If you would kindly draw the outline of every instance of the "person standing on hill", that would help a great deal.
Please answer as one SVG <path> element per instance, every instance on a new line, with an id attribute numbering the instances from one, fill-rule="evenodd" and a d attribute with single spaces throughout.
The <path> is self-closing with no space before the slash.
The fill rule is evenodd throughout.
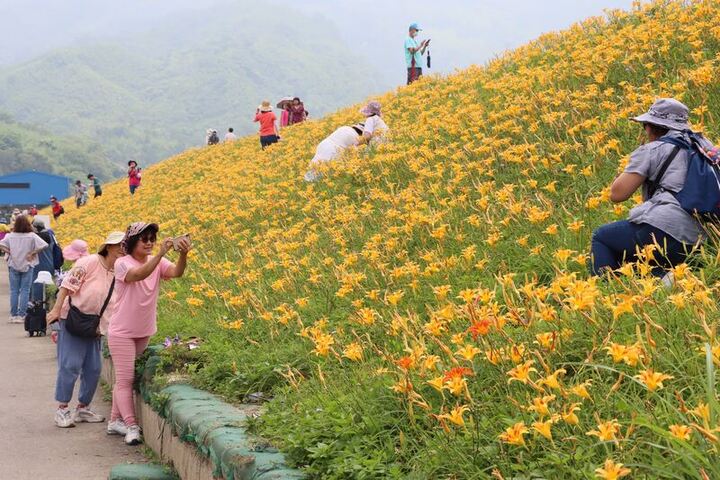
<path id="1" fill-rule="evenodd" d="M 295 97 L 289 107 L 288 116 L 288 125 L 298 124 L 303 122 L 308 118 L 308 113 L 305 108 L 299 97 Z"/>
<path id="2" fill-rule="evenodd" d="M 269 101 L 263 101 L 261 105 L 257 109 L 254 122 L 260 122 L 260 131 L 259 131 L 261 147 L 263 150 L 268 146 L 278 142 L 279 136 L 276 121 L 277 120 L 276 115 L 272 112 L 272 107 Z"/>
<path id="3" fill-rule="evenodd" d="M 50 198 L 52 209 L 53 218 L 56 220 L 63 214 L 65 213 L 63 207 L 55 196 L 51 196 Z"/>
<path id="4" fill-rule="evenodd" d="M 234 128 L 230 127 L 224 137 L 224 143 L 233 142 L 237 139 L 237 137 L 234 133 Z"/>
<path id="5" fill-rule="evenodd" d="M 418 34 L 421 30 L 417 23 L 412 23 L 409 27 L 409 34 L 404 43 L 404 48 L 407 70 L 407 83 L 408 85 L 420 78 L 422 75 L 422 57 L 424 54 L 430 43 L 430 39 L 426 39 L 419 43 L 416 38 Z"/>
<path id="6" fill-rule="evenodd" d="M 85 204 L 87 196 L 87 186 L 83 184 L 80 180 L 77 180 L 75 184 L 75 197 L 76 207 L 79 208 Z"/>
<path id="7" fill-rule="evenodd" d="M 94 189 L 94 198 L 96 198 L 102 195 L 102 188 L 100 182 L 92 173 L 87 175 L 88 180 L 90 181 L 92 186 Z"/>
<path id="8" fill-rule="evenodd" d="M 141 170 L 138 166 L 136 161 L 132 160 L 128 162 L 128 171 L 129 189 L 132 196 L 135 192 L 139 187 L 141 182 Z"/>
<path id="9" fill-rule="evenodd" d="M 699 220 L 685 210 L 673 193 L 683 190 L 688 170 L 688 155 L 686 150 L 676 147 L 664 139 L 683 139 L 690 144 L 688 134 L 691 130 L 688 122 L 689 108 L 673 98 L 664 98 L 655 102 L 647 113 L 632 119 L 642 124 L 649 141 L 633 152 L 625 169 L 614 181 L 610 188 L 610 200 L 618 204 L 631 198 L 641 186 L 644 202 L 630 210 L 629 219 L 600 226 L 592 235 L 591 274 L 598 275 L 620 268 L 623 263 L 637 260 L 637 249 L 657 243 L 663 251 L 654 253 L 653 274 L 657 276 L 665 276 L 668 269 L 684 262 L 695 246 L 704 240 L 703 227 Z M 703 148 L 709 151 L 713 146 L 703 138 Z M 672 278 L 668 277 L 663 280 L 666 285 L 672 285 Z"/>

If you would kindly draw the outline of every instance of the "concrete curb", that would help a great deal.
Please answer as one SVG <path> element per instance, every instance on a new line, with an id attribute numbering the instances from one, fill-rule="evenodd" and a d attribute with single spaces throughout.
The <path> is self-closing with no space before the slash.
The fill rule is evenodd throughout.
<path id="1" fill-rule="evenodd" d="M 142 394 L 136 394 L 136 414 L 142 428 L 145 442 L 164 462 L 172 464 L 182 480 L 208 480 L 213 479 L 236 480 L 287 480 L 304 478 L 303 473 L 286 467 L 283 455 L 267 445 L 257 444 L 247 433 L 244 427 L 245 419 L 256 414 L 259 410 L 257 405 L 249 405 L 238 408 L 224 402 L 215 396 L 184 384 L 176 384 L 165 387 L 156 393 L 167 401 L 158 413 L 146 402 L 149 397 L 144 387 L 152 376 L 153 366 L 148 366 L 143 376 Z M 114 382 L 114 368 L 110 358 L 103 358 L 103 379 L 111 386 Z M 157 363 L 158 356 L 148 360 L 148 365 Z"/>

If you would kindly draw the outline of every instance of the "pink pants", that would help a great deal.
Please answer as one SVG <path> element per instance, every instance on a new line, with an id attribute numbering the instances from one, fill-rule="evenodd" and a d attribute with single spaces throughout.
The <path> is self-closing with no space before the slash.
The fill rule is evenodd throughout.
<path id="1" fill-rule="evenodd" d="M 111 421 L 122 418 L 127 426 L 138 424 L 135 415 L 135 406 L 133 396 L 133 387 L 135 372 L 135 361 L 147 348 L 150 337 L 136 338 L 125 338 L 113 336 L 108 336 L 108 344 L 115 372 L 115 382 L 113 388 L 112 400 Z"/>

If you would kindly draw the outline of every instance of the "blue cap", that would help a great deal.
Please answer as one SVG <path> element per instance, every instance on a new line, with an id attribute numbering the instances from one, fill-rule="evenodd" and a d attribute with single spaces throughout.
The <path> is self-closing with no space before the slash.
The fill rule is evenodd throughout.
<path id="1" fill-rule="evenodd" d="M 413 29 L 419 31 L 421 31 L 421 29 L 418 24 L 419 23 L 412 23 L 411 25 L 410 23 L 409 29 Z"/>

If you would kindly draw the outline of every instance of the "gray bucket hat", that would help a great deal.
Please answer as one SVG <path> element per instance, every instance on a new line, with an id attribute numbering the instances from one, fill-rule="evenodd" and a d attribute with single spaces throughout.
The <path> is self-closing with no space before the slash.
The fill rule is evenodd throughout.
<path id="1" fill-rule="evenodd" d="M 647 123 L 673 130 L 685 131 L 690 130 L 690 126 L 688 122 L 689 114 L 689 110 L 687 106 L 675 99 L 671 98 L 661 98 L 652 105 L 648 112 L 631 120 L 642 123 Z"/>

